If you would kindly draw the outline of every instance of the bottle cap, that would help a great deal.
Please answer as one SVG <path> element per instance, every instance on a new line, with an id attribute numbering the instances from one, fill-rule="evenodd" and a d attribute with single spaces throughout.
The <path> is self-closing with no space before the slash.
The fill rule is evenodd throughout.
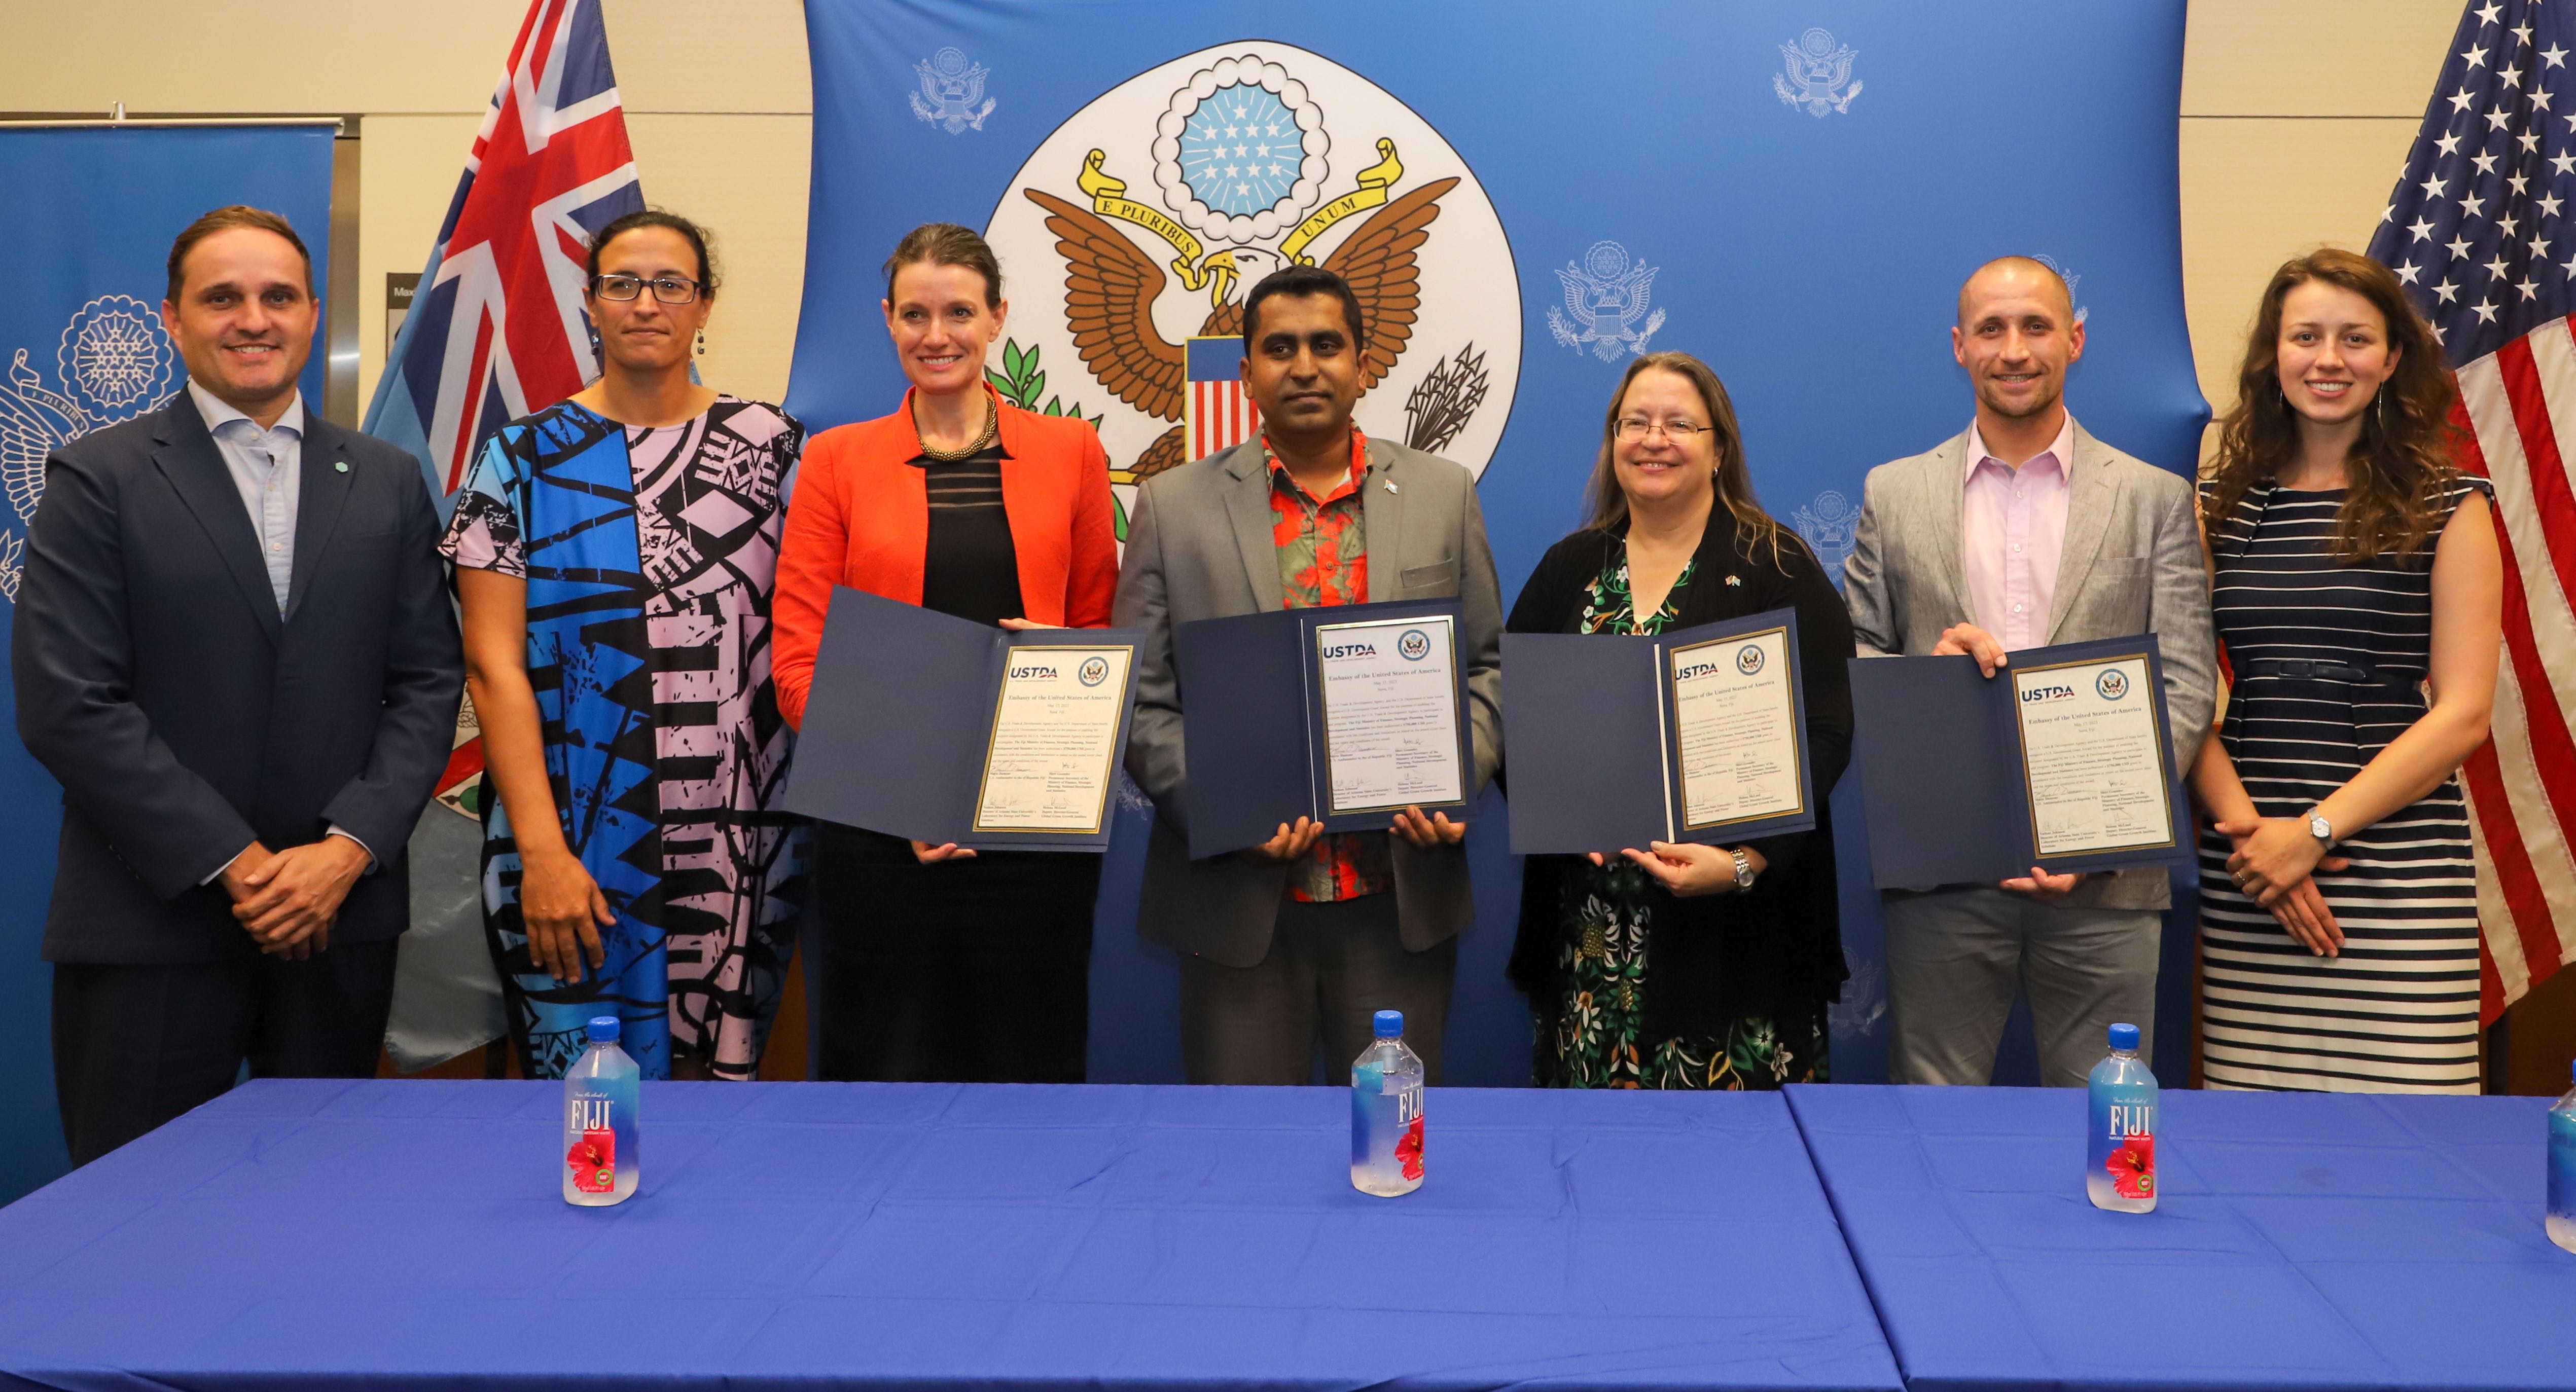
<path id="1" fill-rule="evenodd" d="M 621 1035 L 621 1023 L 617 1017 L 604 1015 L 590 1018 L 587 1023 L 587 1037 L 592 1044 L 612 1043 L 618 1041 Z"/>
<path id="2" fill-rule="evenodd" d="M 2116 1023 L 2109 1026 L 2108 1037 L 2110 1047 L 2115 1050 L 2134 1051 L 2140 1046 L 2141 1032 L 2137 1025 L 2124 1023 Z"/>
<path id="3" fill-rule="evenodd" d="M 1381 1010 L 1374 1013 L 1374 1033 L 1376 1038 L 1383 1039 L 1400 1038 L 1403 1032 L 1403 1013 L 1395 1010 Z"/>

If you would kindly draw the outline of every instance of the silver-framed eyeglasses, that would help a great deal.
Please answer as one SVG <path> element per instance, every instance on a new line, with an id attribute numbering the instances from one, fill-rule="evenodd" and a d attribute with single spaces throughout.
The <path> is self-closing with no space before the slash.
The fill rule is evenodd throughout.
<path id="1" fill-rule="evenodd" d="M 1659 429 L 1673 444 L 1687 445 L 1695 441 L 1698 436 L 1710 432 L 1712 428 L 1681 420 L 1653 422 L 1638 417 L 1618 418 L 1614 427 L 1616 438 L 1625 441 L 1636 441 Z"/>
<path id="2" fill-rule="evenodd" d="M 637 299 L 648 284 L 652 289 L 654 298 L 662 304 L 683 305 L 691 303 L 699 296 L 700 282 L 681 277 L 667 276 L 647 280 L 631 275 L 610 273 L 593 277 L 592 290 L 601 298 L 619 301 L 631 301 Z"/>

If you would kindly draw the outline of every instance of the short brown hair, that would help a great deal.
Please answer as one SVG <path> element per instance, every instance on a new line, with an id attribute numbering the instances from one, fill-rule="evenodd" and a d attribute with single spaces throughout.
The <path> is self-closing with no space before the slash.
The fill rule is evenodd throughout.
<path id="1" fill-rule="evenodd" d="M 230 205 L 206 212 L 182 230 L 174 241 L 166 265 L 167 279 L 166 298 L 174 303 L 181 299 L 185 258 L 197 244 L 218 232 L 239 228 L 253 228 L 270 232 L 286 240 L 303 260 L 308 297 L 313 294 L 311 256 L 305 244 L 284 216 L 245 205 Z"/>
<path id="2" fill-rule="evenodd" d="M 988 308 L 998 309 L 1002 301 L 1002 276 L 997 258 L 983 237 L 959 224 L 938 222 L 920 225 L 905 235 L 885 263 L 886 299 L 891 303 L 894 278 L 901 267 L 918 263 L 961 266 L 977 271 L 986 281 L 985 300 Z"/>

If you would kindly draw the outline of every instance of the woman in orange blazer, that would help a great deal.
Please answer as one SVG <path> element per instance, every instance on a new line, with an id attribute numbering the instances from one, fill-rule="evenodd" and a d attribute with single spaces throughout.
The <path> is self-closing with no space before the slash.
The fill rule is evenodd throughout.
<path id="1" fill-rule="evenodd" d="M 985 382 L 985 359 L 1007 316 L 998 261 L 977 233 L 944 222 L 914 229 L 887 260 L 886 326 L 911 388 L 894 414 L 825 431 L 808 442 L 787 514 L 775 601 L 773 669 L 783 716 L 801 728 L 832 587 L 837 583 L 1002 628 L 1106 626 L 1119 571 L 1106 456 L 1087 421 L 1033 414 L 1004 403 Z M 972 852 L 823 823 L 816 839 L 816 884 L 824 915 L 819 956 L 820 1076 L 829 1080 L 1075 1082 L 1084 1080 L 1089 952 L 1101 857 L 1077 852 Z"/>

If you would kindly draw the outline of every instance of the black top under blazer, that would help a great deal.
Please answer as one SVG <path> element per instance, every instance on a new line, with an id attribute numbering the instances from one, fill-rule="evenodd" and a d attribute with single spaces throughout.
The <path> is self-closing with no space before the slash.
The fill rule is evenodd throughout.
<path id="1" fill-rule="evenodd" d="M 248 511 L 193 400 L 184 390 L 157 410 L 66 444 L 49 457 L 16 610 L 11 659 L 22 740 L 63 785 L 65 810 L 42 956 L 56 962 L 153 964 L 216 961 L 257 952 L 220 885 L 200 884 L 257 839 L 272 850 L 319 840 L 334 823 L 363 841 L 379 862 L 349 890 L 331 934 L 333 943 L 390 940 L 408 925 L 407 841 L 449 757 L 464 675 L 460 639 L 435 547 L 441 527 L 419 466 L 406 451 L 307 414 L 290 600 L 281 618 Z"/>
<path id="2" fill-rule="evenodd" d="M 1816 830 L 1750 841 L 1769 864 L 1749 892 L 1680 898 L 1650 884 L 1646 892 L 1657 897 L 1643 1043 L 1716 1034 L 1732 1016 L 1834 1000 L 1848 974 L 1840 939 L 1833 836 L 1826 800 L 1847 765 L 1853 729 L 1847 663 L 1856 653 L 1847 611 L 1814 555 L 1796 534 L 1783 529 L 1776 565 L 1768 547 L 1743 546 L 1730 514 L 1716 508 L 1695 554 L 1695 572 L 1681 599 L 1672 631 L 1789 607 L 1796 612 L 1812 785 L 1818 798 Z M 1551 547 L 1525 584 L 1506 623 L 1507 632 L 1578 633 L 1589 584 L 1620 553 L 1625 522 L 1611 530 L 1581 530 Z M 1559 913 L 1563 881 L 1583 867 L 1581 856 L 1526 856 L 1520 922 L 1508 972 L 1538 1012 L 1553 1019 L 1564 987 L 1559 950 L 1568 930 Z"/>

